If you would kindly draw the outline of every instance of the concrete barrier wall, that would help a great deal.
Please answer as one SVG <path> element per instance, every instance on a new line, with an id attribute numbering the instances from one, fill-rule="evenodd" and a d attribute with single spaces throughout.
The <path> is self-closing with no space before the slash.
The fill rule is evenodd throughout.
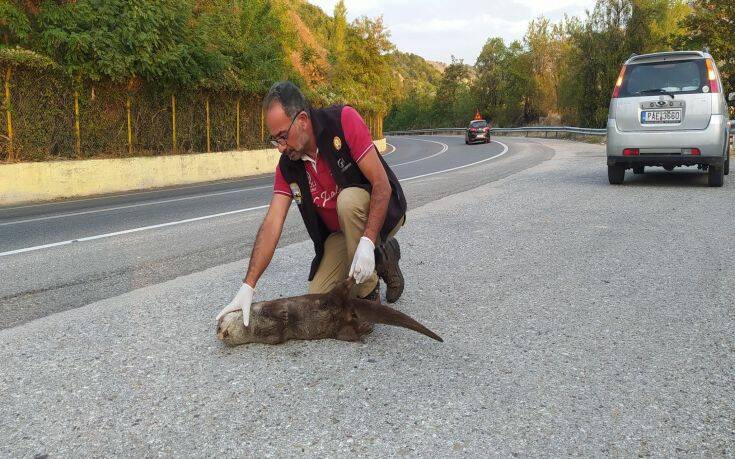
<path id="1" fill-rule="evenodd" d="M 237 178 L 274 172 L 280 155 L 276 149 L 255 150 L 147 157 L 28 163 L 0 165 L 0 205 L 7 205 L 105 194 L 128 191 L 149 189 Z M 386 139 L 381 139 L 374 142 L 381 152 L 386 151 Z"/>

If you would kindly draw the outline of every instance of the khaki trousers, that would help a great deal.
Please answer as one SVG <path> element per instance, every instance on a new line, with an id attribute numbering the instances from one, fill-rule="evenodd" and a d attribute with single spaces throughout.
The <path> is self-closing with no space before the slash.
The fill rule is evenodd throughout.
<path id="1" fill-rule="evenodd" d="M 370 200 L 370 194 L 366 190 L 356 187 L 350 187 L 342 190 L 337 196 L 337 211 L 341 232 L 332 233 L 325 242 L 324 254 L 317 271 L 309 286 L 309 293 L 324 293 L 329 291 L 339 282 L 347 278 L 354 255 L 360 239 L 363 236 L 369 212 Z M 372 275 L 363 283 L 356 286 L 355 291 L 358 297 L 364 297 L 372 292 L 378 281 L 377 273 L 373 271 Z M 389 238 L 394 236 L 405 221 L 405 216 L 389 234 Z M 379 235 L 378 245 L 382 242 Z"/>

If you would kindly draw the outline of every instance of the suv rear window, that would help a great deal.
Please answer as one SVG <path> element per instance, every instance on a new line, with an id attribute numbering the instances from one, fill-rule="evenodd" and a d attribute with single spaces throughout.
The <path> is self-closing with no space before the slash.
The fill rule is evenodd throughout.
<path id="1" fill-rule="evenodd" d="M 707 78 L 707 71 L 705 59 L 688 60 L 631 64 L 626 69 L 618 97 L 641 97 L 665 93 L 684 94 L 701 93 L 703 87 L 709 88 L 709 82 Z"/>
<path id="2" fill-rule="evenodd" d="M 487 122 L 483 120 L 479 121 L 473 121 L 470 123 L 470 127 L 477 128 L 483 128 L 488 126 Z"/>

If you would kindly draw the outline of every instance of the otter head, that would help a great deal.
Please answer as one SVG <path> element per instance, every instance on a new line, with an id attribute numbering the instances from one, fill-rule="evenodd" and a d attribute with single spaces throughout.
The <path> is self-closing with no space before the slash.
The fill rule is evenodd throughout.
<path id="1" fill-rule="evenodd" d="M 243 320 L 242 311 L 235 311 L 227 314 L 220 318 L 217 328 L 217 338 L 229 346 L 235 346 L 252 342 L 250 327 L 244 327 Z"/>

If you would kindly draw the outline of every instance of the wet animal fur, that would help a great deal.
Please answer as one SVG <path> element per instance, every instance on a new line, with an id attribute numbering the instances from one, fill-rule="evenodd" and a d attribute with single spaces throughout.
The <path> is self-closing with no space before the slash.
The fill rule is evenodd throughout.
<path id="1" fill-rule="evenodd" d="M 222 317 L 218 323 L 217 334 L 218 338 L 229 346 L 251 343 L 279 344 L 291 339 L 304 340 L 312 340 L 330 338 L 347 341 L 357 341 L 365 334 L 372 330 L 372 324 L 378 323 L 402 327 L 421 333 L 442 343 L 443 339 L 410 317 L 392 308 L 376 302 L 352 297 L 351 292 L 355 280 L 347 279 L 326 294 L 311 294 L 256 303 L 252 304 L 249 326 L 243 326 L 242 311 L 231 312 Z"/>

